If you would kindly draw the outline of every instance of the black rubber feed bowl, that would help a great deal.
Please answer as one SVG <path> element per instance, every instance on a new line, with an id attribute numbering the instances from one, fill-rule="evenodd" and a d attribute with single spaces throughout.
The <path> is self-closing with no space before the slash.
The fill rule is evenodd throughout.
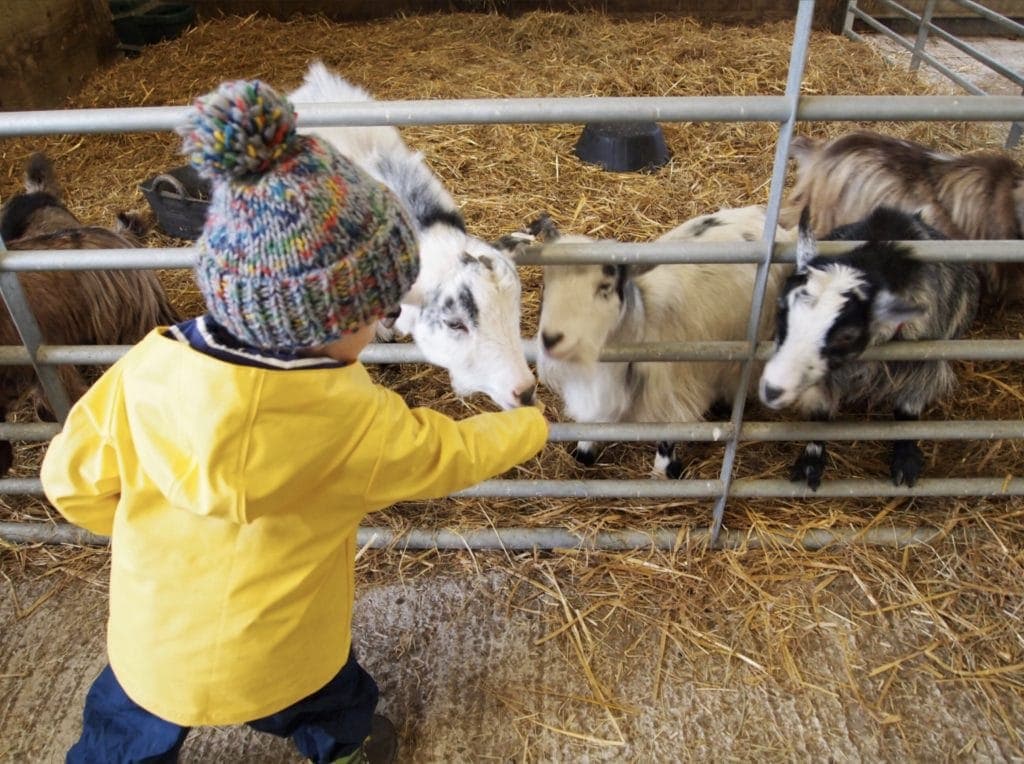
<path id="1" fill-rule="evenodd" d="M 191 166 L 182 166 L 150 178 L 143 183 L 140 188 L 156 215 L 159 226 L 165 233 L 180 238 L 192 240 L 196 239 L 201 235 L 209 203 L 210 190 L 209 183 L 198 175 Z"/>
<path id="2" fill-rule="evenodd" d="M 608 171 L 651 171 L 666 164 L 671 156 L 659 124 L 652 122 L 630 122 L 626 123 L 596 123 L 586 124 L 573 152 L 583 161 L 597 165 Z"/>

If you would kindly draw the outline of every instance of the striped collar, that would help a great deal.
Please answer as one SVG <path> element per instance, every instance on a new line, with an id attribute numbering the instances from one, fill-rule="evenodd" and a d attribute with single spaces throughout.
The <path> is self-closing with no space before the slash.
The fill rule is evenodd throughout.
<path id="1" fill-rule="evenodd" d="M 165 336 L 186 343 L 195 350 L 228 363 L 259 368 L 283 370 L 291 370 L 321 368 L 338 368 L 349 365 L 330 358 L 303 356 L 287 350 L 266 350 L 247 345 L 236 338 L 211 318 L 207 313 L 196 318 L 172 326 L 165 332 Z"/>

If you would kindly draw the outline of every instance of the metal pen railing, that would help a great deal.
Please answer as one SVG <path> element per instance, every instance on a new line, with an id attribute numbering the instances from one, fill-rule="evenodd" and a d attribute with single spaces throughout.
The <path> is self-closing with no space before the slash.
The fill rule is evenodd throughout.
<path id="1" fill-rule="evenodd" d="M 853 30 L 854 21 L 859 20 L 912 53 L 909 69 L 915 72 L 923 61 L 963 89 L 975 95 L 986 95 L 985 91 L 945 65 L 925 50 L 930 35 L 937 37 L 966 54 L 1000 76 L 1021 87 L 1024 97 L 1024 74 L 1009 68 L 936 24 L 932 22 L 937 0 L 927 0 L 920 15 L 894 0 L 874 0 L 879 4 L 893 11 L 916 25 L 917 33 L 913 43 L 858 7 L 857 0 L 848 0 L 843 33 L 852 40 L 864 41 L 863 37 Z M 979 15 L 1010 33 L 1024 38 L 1024 26 L 971 0 L 951 0 L 959 5 Z M 1024 129 L 1024 121 L 1012 121 L 1005 146 L 1010 149 L 1018 144 Z"/>
<path id="2" fill-rule="evenodd" d="M 809 41 L 813 0 L 799 0 L 785 96 L 704 97 L 499 99 L 299 105 L 301 126 L 580 122 L 649 119 L 659 121 L 768 121 L 780 124 L 769 194 L 765 239 L 731 244 L 691 242 L 553 244 L 525 249 L 519 264 L 678 262 L 757 263 L 758 269 L 745 341 L 669 342 L 606 348 L 601 358 L 608 361 L 643 360 L 743 361 L 742 381 L 749 384 L 754 361 L 767 357 L 771 345 L 756 340 L 770 263 L 793 262 L 793 246 L 772 240 L 781 204 L 789 144 L 795 123 L 804 120 L 1024 120 L 1024 99 L 1014 96 L 799 96 Z M 747 384 L 741 384 L 728 421 L 657 424 L 553 424 L 550 440 L 721 442 L 725 449 L 718 480 L 490 480 L 461 492 L 457 496 L 603 498 L 714 499 L 711 525 L 703 531 L 713 544 L 720 540 L 723 512 L 728 498 L 753 497 L 954 496 L 1024 496 L 1024 480 L 1002 478 L 925 478 L 912 488 L 871 479 L 829 480 L 815 492 L 786 480 L 735 478 L 734 459 L 740 441 L 892 439 L 1024 439 L 1024 421 L 855 422 L 754 422 L 743 419 Z M 31 339 L 32 315 L 18 289 L 8 288 L 19 271 L 121 268 L 190 268 L 196 255 L 192 248 L 117 249 L 74 252 L 4 251 L 0 241 L 0 288 L 20 329 L 26 325 L 29 339 L 23 347 L 0 347 L 0 365 L 32 363 L 50 395 L 47 379 L 57 364 L 110 364 L 128 349 L 123 346 L 50 346 Z M 0 113 L 0 137 L 60 133 L 93 133 L 172 130 L 186 113 L 183 107 L 129 108 Z M 894 343 L 868 351 L 866 359 L 942 359 L 1023 360 L 1024 340 L 961 340 Z M 1024 262 L 1024 241 L 931 241 L 912 243 L 919 257 L 930 260 Z M 368 363 L 422 362 L 423 356 L 413 344 L 371 345 L 360 358 Z M 59 424 L 0 424 L 0 438 L 45 441 L 58 431 Z M 42 493 L 38 478 L 0 479 L 1 493 Z M 827 255 L 850 250 L 857 242 L 820 242 L 820 252 Z M 534 541 L 559 537 L 559 529 L 532 529 Z M 533 343 L 524 339 L 524 352 L 534 361 Z M 414 531 L 427 540 L 437 533 Z M 665 530 L 661 545 L 676 532 Z"/>

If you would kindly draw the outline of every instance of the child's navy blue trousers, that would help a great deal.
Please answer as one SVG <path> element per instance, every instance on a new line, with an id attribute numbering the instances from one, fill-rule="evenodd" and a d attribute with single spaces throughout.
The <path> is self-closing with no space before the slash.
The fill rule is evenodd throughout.
<path id="1" fill-rule="evenodd" d="M 283 737 L 290 737 L 301 754 L 316 762 L 329 762 L 354 752 L 370 733 L 372 717 L 378 700 L 378 686 L 351 654 L 349 660 L 338 674 L 323 688 L 282 711 L 247 723 L 253 729 Z M 175 761 L 190 729 L 164 720 L 143 709 L 127 697 L 108 664 L 88 691 L 84 712 L 82 736 L 66 755 L 68 764 L 158 763 Z"/>

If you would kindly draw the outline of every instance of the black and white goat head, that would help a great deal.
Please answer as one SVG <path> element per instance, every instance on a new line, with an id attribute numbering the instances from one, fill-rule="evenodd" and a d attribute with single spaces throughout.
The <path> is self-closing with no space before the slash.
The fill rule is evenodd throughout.
<path id="1" fill-rule="evenodd" d="M 891 341 L 958 338 L 966 332 L 974 318 L 980 294 L 979 278 L 968 265 L 953 263 L 924 262 L 914 257 L 910 249 L 893 242 L 945 238 L 916 216 L 879 206 L 864 220 L 834 229 L 827 240 L 864 240 L 864 244 L 842 257 L 820 257 L 808 223 L 809 211 L 802 213 L 797 244 L 797 267 L 783 288 L 778 303 L 774 352 L 763 369 L 758 394 L 764 405 L 777 410 L 795 405 L 806 417 L 819 421 L 833 418 L 843 404 L 861 404 L 870 408 L 889 407 L 897 420 L 916 420 L 927 405 L 950 392 L 956 383 L 954 373 L 945 361 L 860 361 L 865 349 Z M 923 467 L 923 454 L 913 440 L 895 440 L 891 454 L 890 473 L 894 484 L 914 485 Z M 817 489 L 825 467 L 825 445 L 810 441 L 792 468 L 791 477 Z"/>
<path id="2" fill-rule="evenodd" d="M 399 313 L 378 330 L 378 339 L 390 339 L 390 328 L 411 336 L 428 362 L 448 370 L 453 390 L 461 396 L 481 391 L 504 409 L 533 404 L 536 381 L 526 362 L 520 334 L 521 284 L 515 262 L 490 244 L 468 233 L 463 218 L 453 198 L 419 153 L 411 151 L 393 126 L 319 127 L 314 131 L 387 187 L 402 201 L 415 225 L 422 265 L 416 282 L 402 300 Z M 312 63 L 301 85 L 288 96 L 304 114 L 316 111 L 316 104 L 366 102 L 373 100 L 365 90 L 327 69 L 321 62 Z"/>

